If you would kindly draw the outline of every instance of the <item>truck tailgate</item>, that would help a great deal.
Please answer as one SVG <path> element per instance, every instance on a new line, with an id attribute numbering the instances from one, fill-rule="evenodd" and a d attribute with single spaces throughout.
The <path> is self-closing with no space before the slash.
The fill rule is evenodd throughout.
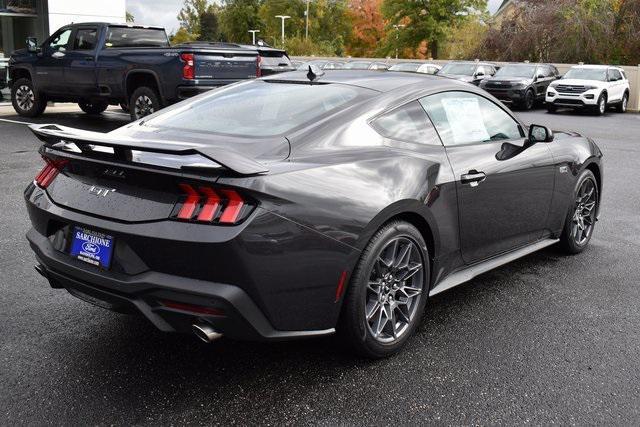
<path id="1" fill-rule="evenodd" d="M 195 74 L 195 79 L 240 79 L 255 78 L 257 75 L 257 55 L 253 54 L 229 53 L 196 53 L 194 58 Z"/>

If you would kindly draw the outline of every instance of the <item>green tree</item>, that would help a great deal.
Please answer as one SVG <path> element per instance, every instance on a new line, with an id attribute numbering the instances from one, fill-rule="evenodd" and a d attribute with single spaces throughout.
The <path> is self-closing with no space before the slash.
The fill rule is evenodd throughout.
<path id="1" fill-rule="evenodd" d="M 263 0 L 259 12 L 259 16 L 264 25 L 264 33 L 261 33 L 260 37 L 270 44 L 275 43 L 279 47 L 281 43 L 281 20 L 275 15 L 287 15 L 291 17 L 285 21 L 285 38 L 293 37 L 304 36 L 304 13 L 306 9 L 306 3 L 301 0 Z"/>
<path id="2" fill-rule="evenodd" d="M 219 41 L 221 37 L 220 36 L 220 31 L 218 17 L 218 9 L 215 5 L 210 5 L 204 13 L 201 14 L 199 18 L 200 24 L 200 31 L 198 35 L 198 40 L 207 41 Z"/>
<path id="3" fill-rule="evenodd" d="M 170 44 L 175 45 L 187 42 L 193 41 L 197 38 L 192 34 L 190 34 L 184 27 L 180 27 L 176 33 L 169 35 Z"/>
<path id="4" fill-rule="evenodd" d="M 208 0 L 185 0 L 184 5 L 177 16 L 178 21 L 180 22 L 180 26 L 186 30 L 190 34 L 200 34 L 200 16 L 206 12 L 209 6 L 208 4 Z"/>
<path id="5" fill-rule="evenodd" d="M 265 28 L 259 14 L 261 0 L 225 0 L 220 13 L 220 29 L 222 33 L 228 41 L 249 43 L 253 40 L 248 30 L 252 29 L 256 29 L 262 32 L 257 34 L 257 38 L 265 38 L 264 32 Z"/>
<path id="6" fill-rule="evenodd" d="M 445 40 L 449 29 L 454 27 L 474 14 L 486 11 L 487 0 L 418 0 L 414 1 L 400 0 L 384 0 L 381 9 L 383 15 L 388 22 L 386 42 L 381 49 L 382 53 L 389 53 L 396 48 L 411 48 L 416 49 L 422 42 L 426 41 L 433 58 L 438 58 L 438 45 Z M 394 24 L 406 25 L 400 32 L 393 29 Z"/>
<path id="7" fill-rule="evenodd" d="M 135 18 L 134 15 L 127 11 L 126 12 L 126 22 L 131 23 L 135 22 Z"/>

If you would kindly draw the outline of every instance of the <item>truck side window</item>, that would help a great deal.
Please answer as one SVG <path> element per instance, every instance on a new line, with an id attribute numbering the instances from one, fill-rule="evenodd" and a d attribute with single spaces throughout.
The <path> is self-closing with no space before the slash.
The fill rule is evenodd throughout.
<path id="1" fill-rule="evenodd" d="M 93 28 L 89 29 L 79 29 L 77 32 L 74 44 L 74 50 L 94 50 L 96 46 L 97 40 L 97 29 Z"/>
<path id="2" fill-rule="evenodd" d="M 66 51 L 68 46 L 69 40 L 72 30 L 69 28 L 61 31 L 52 37 L 49 43 L 49 48 L 55 51 Z"/>

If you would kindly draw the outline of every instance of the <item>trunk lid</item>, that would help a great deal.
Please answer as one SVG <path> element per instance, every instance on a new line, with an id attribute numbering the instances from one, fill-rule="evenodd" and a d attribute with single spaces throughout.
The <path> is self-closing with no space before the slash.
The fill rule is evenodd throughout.
<path id="1" fill-rule="evenodd" d="M 231 50 L 216 52 L 210 51 L 194 52 L 195 79 L 240 79 L 255 78 L 257 75 L 257 55 L 255 51 L 238 51 Z"/>

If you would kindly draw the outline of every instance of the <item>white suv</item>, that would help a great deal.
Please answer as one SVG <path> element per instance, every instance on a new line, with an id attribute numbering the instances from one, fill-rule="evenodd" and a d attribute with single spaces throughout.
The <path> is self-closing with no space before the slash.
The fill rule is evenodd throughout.
<path id="1" fill-rule="evenodd" d="M 599 65 L 579 65 L 571 68 L 561 79 L 554 82 L 548 87 L 545 99 L 548 111 L 553 114 L 558 107 L 583 108 L 589 108 L 599 115 L 604 114 L 609 106 L 616 106 L 617 111 L 622 113 L 626 111 L 629 98 L 629 83 L 624 71 L 618 67 Z"/>

